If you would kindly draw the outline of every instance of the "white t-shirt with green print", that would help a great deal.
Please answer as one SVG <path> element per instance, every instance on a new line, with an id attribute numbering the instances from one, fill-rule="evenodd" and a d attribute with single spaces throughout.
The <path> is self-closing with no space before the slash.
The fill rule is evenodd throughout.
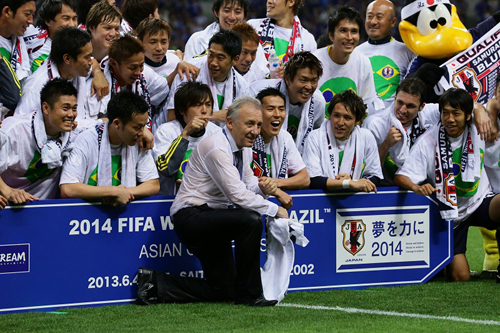
<path id="1" fill-rule="evenodd" d="M 21 189 L 41 199 L 55 199 L 58 192 L 61 168 L 48 169 L 47 165 L 42 163 L 40 153 L 37 147 L 31 125 L 31 114 L 21 116 L 9 117 L 4 120 L 2 124 L 2 130 L 9 139 L 5 147 L 1 147 L 9 152 L 8 163 L 4 166 L 5 170 L 0 170 L 0 176 L 6 184 L 13 188 Z"/>

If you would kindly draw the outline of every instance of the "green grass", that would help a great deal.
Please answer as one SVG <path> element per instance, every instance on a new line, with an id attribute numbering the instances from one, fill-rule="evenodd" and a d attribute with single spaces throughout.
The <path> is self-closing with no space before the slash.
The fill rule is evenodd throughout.
<path id="1" fill-rule="evenodd" d="M 475 323 L 455 322 L 441 319 L 400 317 L 358 313 L 349 313 L 344 311 L 281 307 L 259 309 L 229 304 L 162 304 L 154 306 L 144 307 L 130 305 L 75 309 L 62 309 L 63 314 L 37 312 L 5 315 L 0 315 L 0 332 L 101 332 L 105 331 L 120 332 L 124 331 L 179 332 L 374 332 L 500 332 L 500 327 Z M 470 319 L 500 321 L 500 308 L 497 304 L 500 292 L 500 286 L 493 280 L 474 279 L 466 283 L 450 283 L 441 278 L 437 278 L 427 284 L 396 287 L 372 288 L 361 290 L 340 290 L 317 292 L 298 292 L 288 294 L 283 303 L 410 313 L 443 317 L 452 316 Z M 471 269 L 481 272 L 483 259 L 482 240 L 477 228 L 471 228 L 469 235 L 468 254 Z"/>

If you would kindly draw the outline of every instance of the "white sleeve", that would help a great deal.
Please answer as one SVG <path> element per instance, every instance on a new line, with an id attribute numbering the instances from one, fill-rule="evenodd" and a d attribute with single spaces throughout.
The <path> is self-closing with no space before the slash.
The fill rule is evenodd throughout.
<path id="1" fill-rule="evenodd" d="M 424 138 L 419 138 L 412 148 L 411 147 L 410 153 L 402 167 L 400 167 L 396 173 L 396 175 L 402 175 L 408 177 L 413 183 L 417 184 L 421 184 L 425 182 L 428 178 L 429 168 L 435 169 L 434 158 L 435 160 L 435 155 L 430 152 L 430 147 L 425 147 L 430 143 L 426 140 L 421 140 Z M 430 181 L 433 183 L 435 181 Z"/>
<path id="2" fill-rule="evenodd" d="M 377 144 L 376 145 L 375 139 L 372 133 L 368 130 L 364 130 L 365 136 L 364 134 L 365 144 L 365 168 L 362 176 L 368 178 L 375 176 L 380 179 L 384 179 L 381 167 L 380 161 Z"/>
<path id="3" fill-rule="evenodd" d="M 62 170 L 60 181 L 60 185 L 65 184 L 69 184 L 78 183 L 87 184 L 87 179 L 85 179 L 86 171 L 88 163 L 87 155 L 79 146 L 75 145 L 75 146 L 68 157 L 65 161 L 63 165 Z"/>
<path id="4" fill-rule="evenodd" d="M 307 170 L 311 179 L 318 176 L 327 176 L 323 172 L 321 165 L 320 157 L 319 136 L 319 130 L 315 130 L 310 134 L 306 140 L 305 144 L 305 148 L 303 152 L 303 160 L 305 163 Z"/>
<path id="5" fill-rule="evenodd" d="M 174 79 L 171 86 L 170 92 L 166 106 L 166 109 L 169 110 L 174 110 L 174 97 L 177 90 L 180 84 L 184 82 L 185 81 L 181 80 L 179 76 L 177 74 Z"/>
<path id="6" fill-rule="evenodd" d="M 294 142 L 292 137 L 290 136 L 286 136 L 286 140 L 285 144 L 288 151 L 287 161 L 288 165 L 288 170 L 290 174 L 290 175 L 294 175 L 303 169 L 307 167 L 306 166 Z"/>
<path id="7" fill-rule="evenodd" d="M 206 156 L 205 163 L 206 169 L 217 186 L 227 199 L 239 207 L 255 211 L 263 215 L 276 216 L 278 209 L 277 205 L 265 199 L 260 195 L 253 192 L 247 188 L 244 182 L 240 180 L 240 176 L 237 169 L 233 165 L 227 154 L 218 149 L 215 149 Z M 244 162 L 245 174 L 246 178 L 250 168 L 248 164 Z"/>
<path id="8" fill-rule="evenodd" d="M 325 119 L 326 102 L 323 95 L 322 94 L 319 90 L 316 90 L 312 98 L 314 98 L 314 121 L 313 128 L 315 129 L 321 127 L 326 118 Z"/>
<path id="9" fill-rule="evenodd" d="M 154 146 L 152 150 L 154 161 L 160 156 L 166 153 L 169 148 L 174 140 L 180 135 L 176 130 L 167 123 L 161 125 L 156 131 L 154 135 Z"/>
<path id="10" fill-rule="evenodd" d="M 169 94 L 169 90 L 168 81 L 163 77 L 159 75 L 153 70 L 149 67 L 145 66 L 143 72 L 147 81 L 147 88 L 149 93 L 151 97 L 151 104 L 155 106 L 160 106 L 163 102 L 167 100 Z"/>
<path id="11" fill-rule="evenodd" d="M 154 161 L 150 150 L 145 151 L 139 151 L 139 154 L 136 167 L 136 172 L 137 184 L 142 183 L 154 179 L 158 179 L 159 177 L 156 166 Z"/>
<path id="12" fill-rule="evenodd" d="M 22 115 L 30 113 L 35 111 L 41 109 L 40 98 L 41 86 L 39 90 L 35 85 L 35 80 L 29 80 L 29 77 L 24 83 L 22 91 L 22 96 L 15 110 L 14 115 Z"/>

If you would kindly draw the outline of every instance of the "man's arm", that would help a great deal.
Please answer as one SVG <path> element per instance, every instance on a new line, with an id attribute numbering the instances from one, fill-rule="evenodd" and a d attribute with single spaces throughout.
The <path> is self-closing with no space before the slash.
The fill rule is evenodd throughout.
<path id="1" fill-rule="evenodd" d="M 403 138 L 401 132 L 393 126 L 392 125 L 385 139 L 379 147 L 378 150 L 381 165 L 384 165 L 385 160 L 390 149 L 393 146 Z"/>
<path id="2" fill-rule="evenodd" d="M 420 185 L 413 183 L 409 177 L 402 175 L 395 175 L 394 179 L 394 183 L 398 186 L 405 189 L 410 190 L 417 194 L 423 195 L 425 196 L 430 195 L 436 191 L 436 190 L 432 185 L 427 183 L 422 185 Z"/>
<path id="3" fill-rule="evenodd" d="M 31 202 L 35 200 L 39 200 L 40 199 L 36 197 L 24 191 L 24 190 L 12 188 L 5 183 L 1 177 L 0 178 L 0 195 L 4 197 L 9 201 L 10 201 L 14 204 L 23 204 L 29 201 Z"/>
<path id="4" fill-rule="evenodd" d="M 290 177 L 282 179 L 274 178 L 276 185 L 283 190 L 296 190 L 301 189 L 308 188 L 310 184 L 310 180 L 309 175 L 305 167 L 298 172 Z"/>
<path id="5" fill-rule="evenodd" d="M 134 197 L 138 198 L 141 197 L 145 197 L 155 195 L 159 192 L 160 188 L 160 184 L 158 179 L 152 179 L 147 181 L 146 181 L 137 186 L 128 188 Z"/>
<path id="6" fill-rule="evenodd" d="M 106 200 L 106 201 L 114 206 L 123 206 L 135 199 L 131 189 L 127 188 L 123 185 L 115 186 L 93 186 L 81 183 L 60 184 L 61 194 L 61 198 L 80 198 L 85 200 L 100 199 Z"/>

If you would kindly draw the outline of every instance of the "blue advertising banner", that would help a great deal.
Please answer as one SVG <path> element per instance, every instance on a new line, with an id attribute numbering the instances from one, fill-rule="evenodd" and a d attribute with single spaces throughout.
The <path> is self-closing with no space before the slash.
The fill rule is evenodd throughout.
<path id="1" fill-rule="evenodd" d="M 139 267 L 146 267 L 178 275 L 203 278 L 203 272 L 198 261 L 176 237 L 169 214 L 172 196 L 157 196 L 136 201 L 123 208 L 115 208 L 78 200 L 50 200 L 31 203 L 23 207 L 10 206 L 0 212 L 0 313 L 56 309 L 62 307 L 107 305 L 134 302 L 137 286 L 137 271 Z M 452 228 L 440 218 L 437 206 L 432 199 L 388 187 L 377 194 L 351 193 L 325 193 L 321 191 L 301 191 L 291 192 L 294 204 L 289 217 L 304 224 L 306 237 L 311 241 L 306 248 L 296 247 L 295 263 L 291 273 L 290 291 L 398 285 L 425 282 L 452 260 Z M 261 264 L 265 264 L 265 238 L 261 244 L 262 257 Z"/>

